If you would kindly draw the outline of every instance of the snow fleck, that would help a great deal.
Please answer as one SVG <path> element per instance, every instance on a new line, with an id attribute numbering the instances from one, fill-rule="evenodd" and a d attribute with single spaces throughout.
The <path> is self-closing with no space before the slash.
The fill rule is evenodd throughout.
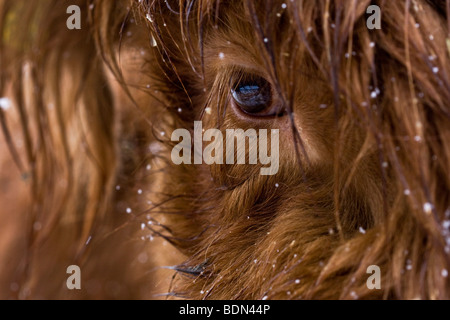
<path id="1" fill-rule="evenodd" d="M 178 113 L 182 113 L 182 108 L 178 108 L 177 112 L 178 110 Z"/>
<path id="2" fill-rule="evenodd" d="M 268 296 L 265 296 L 261 299 L 263 300 L 267 300 L 268 298 Z"/>
<path id="3" fill-rule="evenodd" d="M 369 48 L 374 48 L 375 47 L 375 43 L 374 42 L 370 42 L 369 46 L 371 47 Z"/>
<path id="4" fill-rule="evenodd" d="M 131 214 L 132 213 L 132 209 L 131 208 L 127 208 L 126 211 L 127 214 Z"/>
<path id="5" fill-rule="evenodd" d="M 202 290 L 201 289 L 200 294 L 204 295 L 202 294 L 206 293 Z"/>
<path id="6" fill-rule="evenodd" d="M 420 28 L 420 24 L 418 23 L 416 23 L 415 26 L 416 28 Z"/>
<path id="7" fill-rule="evenodd" d="M 264 40 L 264 43 L 268 43 L 269 41 L 269 39 L 268 38 L 264 38 L 263 42 Z"/>
<path id="8" fill-rule="evenodd" d="M 143 192 L 142 189 L 140 189 L 136 192 L 140 195 L 142 195 Z"/>
<path id="9" fill-rule="evenodd" d="M 406 268 L 408 271 L 412 270 L 412 264 L 411 260 L 407 260 L 406 263 Z"/>
<path id="10" fill-rule="evenodd" d="M 350 292 L 351 297 L 355 300 L 359 298 L 359 297 L 356 293 L 355 291 L 351 291 L 351 294 Z"/>
<path id="11" fill-rule="evenodd" d="M 10 109 L 11 105 L 11 100 L 8 98 L 2 97 L 4 98 L 0 98 L 0 109 L 4 110 L 5 111 L 9 109 Z"/>
<path id="12" fill-rule="evenodd" d="M 255 259 L 252 261 L 256 264 L 258 261 L 259 260 Z"/>
<path id="13" fill-rule="evenodd" d="M 330 228 L 328 232 L 329 232 L 330 235 L 333 235 L 335 232 L 333 228 Z"/>
<path id="14" fill-rule="evenodd" d="M 153 22 L 153 20 L 150 14 L 147 14 L 146 16 L 147 20 L 151 22 L 152 24 Z"/>
<path id="15" fill-rule="evenodd" d="M 219 53 L 219 57 L 222 61 L 225 57 L 225 54 L 222 52 Z"/>
<path id="16" fill-rule="evenodd" d="M 212 111 L 213 110 L 209 107 L 205 108 L 205 113 L 209 115 L 211 115 Z"/>
<path id="17" fill-rule="evenodd" d="M 295 282 L 295 284 L 299 284 L 300 283 L 300 279 L 296 279 Z"/>
<path id="18" fill-rule="evenodd" d="M 432 42 L 434 40 L 434 36 L 432 35 L 430 35 L 429 38 Z"/>
<path id="19" fill-rule="evenodd" d="M 163 132 L 160 132 L 161 137 L 162 136 L 165 136 L 165 132 L 161 131 Z"/>
<path id="20" fill-rule="evenodd" d="M 149 163 L 146 167 L 146 170 L 149 171 L 150 171 L 152 167 Z"/>
<path id="21" fill-rule="evenodd" d="M 436 57 L 435 55 L 431 55 L 427 58 L 431 61 L 433 61 L 437 58 Z"/>
<path id="22" fill-rule="evenodd" d="M 287 7 L 287 4 L 286 3 L 282 3 L 281 7 L 284 9 L 288 8 Z"/>
<path id="23" fill-rule="evenodd" d="M 152 34 L 151 41 L 151 46 L 153 47 L 157 47 L 157 42 L 154 36 Z"/>
<path id="24" fill-rule="evenodd" d="M 408 196 L 411 195 L 411 191 L 409 189 L 405 189 L 404 191 L 404 195 Z"/>
<path id="25" fill-rule="evenodd" d="M 442 227 L 445 229 L 449 229 L 450 231 L 450 220 L 444 220 L 442 223 Z"/>
<path id="26" fill-rule="evenodd" d="M 42 228 L 42 224 L 39 222 L 35 222 L 33 226 L 33 229 L 36 231 L 40 231 Z"/>
<path id="27" fill-rule="evenodd" d="M 325 109 L 329 107 L 328 106 L 327 104 L 320 104 L 319 108 L 321 109 Z"/>
<path id="28" fill-rule="evenodd" d="M 119 185 L 117 185 L 115 189 L 117 190 L 115 191 L 120 191 L 121 190 L 121 186 Z"/>
<path id="29" fill-rule="evenodd" d="M 145 223 L 141 223 L 141 230 L 145 230 L 146 226 L 146 224 Z"/>
<path id="30" fill-rule="evenodd" d="M 307 33 L 311 33 L 313 29 L 312 27 L 308 27 L 307 29 Z"/>
<path id="31" fill-rule="evenodd" d="M 383 162 L 382 165 L 383 168 L 388 168 L 389 164 L 388 166 L 388 162 Z"/>
<path id="32" fill-rule="evenodd" d="M 363 227 L 359 227 L 359 232 L 362 234 L 366 234 L 366 231 Z"/>
<path id="33" fill-rule="evenodd" d="M 144 252 L 144 253 L 139 254 L 138 258 L 138 262 L 142 264 L 144 264 L 148 261 L 148 257 L 147 253 Z"/>
<path id="34" fill-rule="evenodd" d="M 447 269 L 443 269 L 441 272 L 442 277 L 447 278 L 448 276 L 448 270 Z"/>
<path id="35" fill-rule="evenodd" d="M 422 140 L 421 136 L 418 135 L 414 137 L 414 140 L 417 142 L 421 142 Z"/>
<path id="36" fill-rule="evenodd" d="M 276 182 L 275 187 L 278 188 L 279 186 L 278 182 L 277 184 Z"/>
<path id="37" fill-rule="evenodd" d="M 430 214 L 431 214 L 433 209 L 433 205 L 432 204 L 427 202 L 427 203 L 424 204 L 423 207 L 424 212 L 429 215 Z"/>
<path id="38" fill-rule="evenodd" d="M 435 67 L 432 69 L 433 73 L 437 74 L 439 72 L 439 68 L 437 67 Z"/>
<path id="39" fill-rule="evenodd" d="M 376 91 L 372 91 L 374 92 L 371 92 L 371 98 L 373 99 L 377 98 L 378 94 Z"/>
<path id="40" fill-rule="evenodd" d="M 15 283 L 11 283 L 10 286 L 11 291 L 15 292 L 19 291 L 20 288 L 18 284 L 14 282 Z"/>

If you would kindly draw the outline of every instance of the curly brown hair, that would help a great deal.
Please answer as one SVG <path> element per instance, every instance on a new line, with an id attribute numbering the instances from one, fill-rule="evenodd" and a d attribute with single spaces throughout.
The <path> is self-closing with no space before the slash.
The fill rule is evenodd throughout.
<path id="1" fill-rule="evenodd" d="M 450 0 L 357 1 L 331 0 L 312 1 L 128 0 L 43 0 L 39 1 L 5 0 L 0 3 L 0 96 L 12 106 L 0 108 L 1 141 L 0 167 L 1 209 L 0 261 L 9 261 L 0 266 L 0 298 L 147 298 L 172 296 L 196 299 L 450 299 L 450 291 L 450 91 Z M 171 132 L 180 127 L 193 132 L 196 120 L 201 120 L 205 128 L 279 129 L 280 133 L 280 170 L 275 176 L 261 176 L 257 165 L 174 165 L 170 158 Z M 239 80 L 245 77 L 264 82 L 271 87 L 272 104 L 281 108 L 271 117 L 242 113 L 231 94 Z M 66 266 L 78 264 L 83 272 L 83 290 L 74 293 L 65 288 Z M 77 4 L 83 14 L 81 30 L 66 29 L 66 7 Z M 366 24 L 370 4 L 381 8 L 382 29 L 369 30 Z M 368 266 L 381 267 L 381 290 L 370 290 L 366 284 Z"/>

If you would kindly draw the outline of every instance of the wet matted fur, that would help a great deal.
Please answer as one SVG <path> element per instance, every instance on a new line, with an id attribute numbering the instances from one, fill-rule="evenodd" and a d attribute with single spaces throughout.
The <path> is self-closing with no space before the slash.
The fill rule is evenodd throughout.
<path id="1" fill-rule="evenodd" d="M 0 108 L 1 139 L 0 170 L 0 298 L 150 298 L 170 296 L 198 299 L 372 299 L 450 299 L 450 135 L 450 0 L 409 0 L 399 1 L 337 0 L 251 1 L 190 0 L 186 1 L 39 0 L 32 1 L 0 1 L 0 96 L 11 100 L 11 108 Z M 171 160 L 171 133 L 180 127 L 193 131 L 195 120 L 202 120 L 205 128 L 280 129 L 280 169 L 275 176 L 262 176 L 256 165 L 174 165 Z M 256 117 L 240 112 L 230 97 L 234 79 L 244 75 L 258 75 L 271 84 L 273 97 L 284 110 L 278 117 Z M 66 267 L 75 264 L 82 268 L 82 291 L 68 291 Z M 82 8 L 82 30 L 66 29 L 67 6 L 75 4 Z M 382 30 L 368 30 L 366 9 L 373 4 L 381 6 Z M 366 285 L 369 265 L 380 266 L 381 290 L 369 290 Z"/>

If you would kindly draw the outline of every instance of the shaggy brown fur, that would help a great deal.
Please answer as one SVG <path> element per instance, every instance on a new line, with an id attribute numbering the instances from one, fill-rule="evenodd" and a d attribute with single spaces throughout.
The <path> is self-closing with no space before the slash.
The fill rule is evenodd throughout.
<path id="1" fill-rule="evenodd" d="M 12 99 L 11 109 L 0 109 L 1 138 L 0 170 L 0 298 L 153 298 L 165 295 L 198 299 L 372 299 L 450 299 L 450 144 L 450 0 L 371 1 L 367 0 L 288 0 L 286 9 L 279 0 L 255 1 L 184 0 L 176 1 L 45 0 L 33 1 L 4 0 L 0 2 L 0 96 Z M 202 119 L 205 128 L 280 129 L 280 170 L 275 176 L 261 176 L 256 165 L 174 165 L 170 159 L 172 131 L 178 128 L 193 130 L 194 121 Z M 283 108 L 278 117 L 253 117 L 241 112 L 229 94 L 234 82 L 242 75 L 259 75 L 271 83 L 273 101 Z M 78 264 L 82 271 L 82 291 L 73 292 L 66 289 L 66 266 Z M 82 30 L 68 31 L 66 7 L 77 3 L 83 12 Z M 375 3 L 382 9 L 382 30 L 368 30 L 366 8 Z M 381 267 L 382 290 L 369 290 L 366 285 L 368 265 Z"/>

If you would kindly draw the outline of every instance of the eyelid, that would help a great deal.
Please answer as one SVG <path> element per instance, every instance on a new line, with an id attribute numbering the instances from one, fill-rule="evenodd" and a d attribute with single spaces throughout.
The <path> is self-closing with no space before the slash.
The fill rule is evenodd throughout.
<path id="1" fill-rule="evenodd" d="M 244 77 L 249 76 L 259 77 L 265 79 L 271 86 L 272 84 L 267 75 L 253 68 L 248 68 L 237 65 L 233 65 L 229 70 L 228 72 L 229 76 L 229 84 L 231 89 L 235 83 L 237 83 L 243 79 Z"/>

